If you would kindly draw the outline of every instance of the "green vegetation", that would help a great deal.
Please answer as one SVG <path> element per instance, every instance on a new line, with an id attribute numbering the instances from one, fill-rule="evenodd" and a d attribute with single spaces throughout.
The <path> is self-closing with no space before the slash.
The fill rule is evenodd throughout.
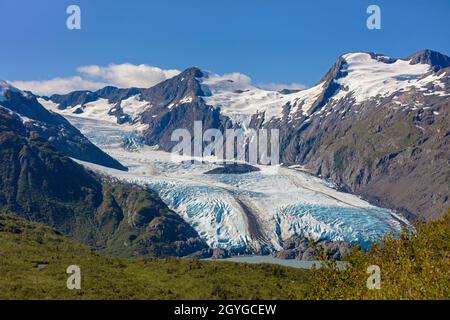
<path id="1" fill-rule="evenodd" d="M 44 225 L 30 222 L 13 215 L 0 215 L 0 299 L 273 299 L 291 299 L 305 296 L 308 289 L 306 283 L 307 271 L 287 268 L 273 265 L 245 265 L 226 262 L 174 259 L 162 259 L 130 260 L 103 256 L 95 254 L 86 246 L 69 240 Z M 67 277 L 66 268 L 70 265 L 80 265 L 82 276 L 81 290 L 68 290 L 66 286 Z M 35 268 L 37 263 L 48 264 L 42 269 Z"/>
<path id="2" fill-rule="evenodd" d="M 373 246 L 370 251 L 366 252 L 354 248 L 346 258 L 348 265 L 345 271 L 338 271 L 334 260 L 324 259 L 329 267 L 311 271 L 311 288 L 310 297 L 320 299 L 450 299 L 450 210 L 440 220 L 427 223 L 419 223 L 416 227 L 416 233 L 412 234 L 405 231 L 399 238 L 395 239 L 391 236 L 384 239 L 380 245 Z M 367 290 L 366 283 L 369 274 L 365 273 L 370 265 L 376 265 L 380 267 L 381 273 L 381 290 Z"/>
<path id="3" fill-rule="evenodd" d="M 337 150 L 334 155 L 334 159 L 335 169 L 338 173 L 343 173 L 347 165 L 347 159 L 351 157 L 347 154 L 349 152 L 349 148 L 346 144 Z"/>
<path id="4" fill-rule="evenodd" d="M 380 246 L 374 246 L 368 253 L 355 249 L 345 258 L 348 264 L 346 271 L 337 270 L 335 261 L 329 259 L 323 260 L 328 267 L 314 270 L 302 270 L 273 265 L 256 265 L 181 259 L 127 259 L 98 255 L 86 246 L 68 239 L 44 225 L 28 221 L 12 214 L 0 214 L 0 299 L 450 299 L 450 211 L 441 220 L 417 226 L 417 233 L 413 235 L 405 233 L 400 239 L 386 238 Z M 81 266 L 83 289 L 70 291 L 66 287 L 66 268 L 73 264 Z M 381 290 L 369 290 L 365 287 L 368 276 L 366 272 L 368 265 L 378 265 L 381 269 Z M 42 270 L 36 267 L 39 263 L 46 265 Z"/>

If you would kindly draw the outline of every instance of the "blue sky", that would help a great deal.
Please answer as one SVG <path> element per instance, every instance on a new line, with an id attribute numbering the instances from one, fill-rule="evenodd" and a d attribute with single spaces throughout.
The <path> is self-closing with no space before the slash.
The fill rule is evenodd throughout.
<path id="1" fill-rule="evenodd" d="M 450 29 L 450 0 L 392 0 L 386 1 L 344 0 L 340 1 L 324 0 L 305 1 L 269 0 L 151 0 L 147 1 L 131 0 L 39 0 L 0 0 L 0 26 L 1 34 L 0 59 L 0 79 L 45 81 L 57 77 L 72 77 L 78 74 L 77 68 L 90 65 L 105 66 L 112 64 L 144 64 L 161 68 L 182 70 L 193 65 L 219 73 L 240 72 L 250 76 L 254 83 L 300 83 L 310 87 L 324 74 L 340 54 L 351 51 L 370 51 L 381 52 L 394 57 L 402 57 L 424 48 L 434 49 L 446 54 L 450 53 L 449 33 Z M 366 10 L 369 4 L 378 4 L 382 11 L 382 30 L 368 30 L 366 26 Z M 71 4 L 79 5 L 82 12 L 82 29 L 69 31 L 66 27 L 66 7 Z"/>

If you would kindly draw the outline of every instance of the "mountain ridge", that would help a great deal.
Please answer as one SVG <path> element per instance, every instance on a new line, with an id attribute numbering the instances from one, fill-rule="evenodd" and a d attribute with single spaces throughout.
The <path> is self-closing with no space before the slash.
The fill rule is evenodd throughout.
<path id="1" fill-rule="evenodd" d="M 127 170 L 124 166 L 101 150 L 82 135 L 80 131 L 73 126 L 62 116 L 56 113 L 51 112 L 39 103 L 34 95 L 18 90 L 3 80 L 0 84 L 0 113 L 3 115 L 0 118 L 1 130 L 10 130 L 21 133 L 23 137 L 39 134 L 43 138 L 47 139 L 52 145 L 66 155 L 95 163 L 122 170 Z"/>
<path id="2" fill-rule="evenodd" d="M 166 206 L 158 196 L 139 186 L 100 176 L 87 170 L 82 166 L 60 153 L 39 136 L 31 136 L 27 139 L 9 131 L 0 131 L 0 209 L 14 213 L 23 218 L 48 225 L 69 237 L 87 244 L 96 251 L 113 255 L 127 257 L 145 256 L 149 257 L 197 255 L 202 256 L 210 256 L 211 252 L 195 231 L 180 217 Z"/>
<path id="3" fill-rule="evenodd" d="M 422 50 L 404 58 L 391 58 L 382 54 L 358 52 L 342 54 L 315 86 L 288 94 L 258 88 L 232 75 L 225 77 L 194 67 L 190 67 L 178 75 L 149 88 L 133 91 L 136 95 L 120 100 L 112 99 L 128 89 L 109 89 L 111 96 L 102 96 L 112 103 L 104 102 L 104 120 L 135 126 L 147 145 L 154 145 L 169 152 L 176 142 L 171 141 L 171 133 L 178 128 L 184 128 L 192 132 L 194 121 L 202 121 L 204 130 L 214 128 L 223 131 L 230 128 L 280 129 L 281 162 L 286 165 L 293 164 L 302 164 L 316 175 L 332 180 L 344 190 L 360 195 L 373 202 L 402 212 L 411 219 L 430 219 L 436 215 L 432 212 L 443 212 L 448 203 L 448 188 L 445 184 L 445 152 L 448 148 L 448 135 L 442 134 L 448 122 L 449 70 L 450 57 L 431 50 Z M 100 104 L 96 102 L 80 102 L 71 109 L 65 108 L 50 99 L 41 103 L 64 115 L 87 117 Z M 418 176 L 412 181 L 411 172 L 421 171 L 441 176 L 433 179 Z M 403 172 L 400 160 L 413 168 L 399 176 L 395 171 Z M 430 184 L 430 189 L 437 193 L 434 197 L 420 186 L 425 183 Z M 421 194 L 415 199 L 405 194 L 404 187 L 410 194 Z M 405 176 L 409 180 L 394 188 Z M 382 137 L 382 141 L 372 140 L 376 136 Z M 373 134 L 368 134 L 363 128 L 369 128 Z M 427 200 L 432 206 L 426 207 Z"/>

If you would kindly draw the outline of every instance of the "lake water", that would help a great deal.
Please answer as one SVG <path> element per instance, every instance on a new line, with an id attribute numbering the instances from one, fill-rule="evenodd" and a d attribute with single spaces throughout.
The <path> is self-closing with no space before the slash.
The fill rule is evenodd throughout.
<path id="1" fill-rule="evenodd" d="M 314 265 L 317 268 L 319 268 L 321 264 L 320 261 L 311 261 L 291 259 L 283 259 L 275 258 L 271 256 L 237 256 L 239 257 L 234 257 L 222 259 L 205 259 L 208 260 L 221 262 L 222 261 L 239 263 L 260 264 L 275 264 L 284 266 L 288 267 L 306 269 L 312 269 Z"/>

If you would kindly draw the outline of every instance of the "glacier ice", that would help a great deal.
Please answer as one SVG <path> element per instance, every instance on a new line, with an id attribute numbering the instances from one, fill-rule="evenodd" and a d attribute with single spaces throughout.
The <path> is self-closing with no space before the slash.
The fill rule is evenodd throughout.
<path id="1" fill-rule="evenodd" d="M 294 235 L 302 235 L 316 239 L 325 239 L 359 244 L 363 247 L 368 247 L 373 241 L 378 241 L 386 234 L 400 232 L 401 228 L 408 225 L 407 221 L 390 210 L 376 207 L 353 195 L 337 191 L 330 183 L 295 168 L 258 166 L 260 170 L 242 174 L 203 174 L 218 166 L 212 162 L 203 161 L 185 161 L 168 153 L 143 145 L 138 132 L 133 128 L 106 121 L 70 116 L 66 117 L 76 126 L 94 143 L 128 167 L 129 171 L 125 172 L 83 162 L 88 168 L 128 181 L 140 184 L 157 193 L 165 203 L 187 221 L 211 247 L 225 248 L 233 252 L 263 252 L 280 250 L 285 240 Z"/>

